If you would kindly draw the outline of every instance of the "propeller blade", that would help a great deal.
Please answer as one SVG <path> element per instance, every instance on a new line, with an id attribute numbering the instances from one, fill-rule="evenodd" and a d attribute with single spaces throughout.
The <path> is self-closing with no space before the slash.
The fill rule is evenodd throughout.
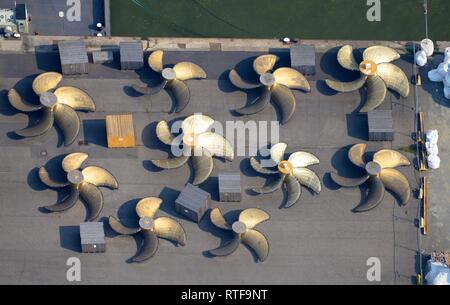
<path id="1" fill-rule="evenodd" d="M 47 72 L 37 76 L 34 80 L 32 84 L 33 91 L 38 95 L 42 95 L 41 94 L 53 89 L 56 88 L 61 81 L 63 76 L 59 73 L 53 72 Z"/>
<path id="2" fill-rule="evenodd" d="M 180 80 L 174 79 L 167 83 L 167 89 L 170 89 L 172 92 L 176 101 L 176 103 L 175 112 L 179 112 L 183 110 L 187 105 L 189 103 L 190 97 L 190 92 L 188 87 L 184 82 Z"/>
<path id="3" fill-rule="evenodd" d="M 44 208 L 49 211 L 52 212 L 61 212 L 66 211 L 73 207 L 77 202 L 80 194 L 78 190 L 74 185 L 72 188 L 71 186 L 71 193 L 60 203 L 54 204 L 56 205 L 45 206 Z"/>
<path id="4" fill-rule="evenodd" d="M 215 249 L 209 251 L 209 253 L 215 256 L 226 256 L 231 254 L 235 252 L 240 244 L 241 240 L 237 234 L 235 234 L 235 235 L 232 240 L 231 240 L 224 245 Z"/>
<path id="5" fill-rule="evenodd" d="M 271 193 L 281 188 L 285 178 L 284 176 L 280 176 L 277 180 L 270 184 L 264 187 L 254 188 L 252 188 L 253 191 L 259 194 L 266 194 Z"/>
<path id="6" fill-rule="evenodd" d="M 80 187 L 80 194 L 83 199 L 86 203 L 89 211 L 89 216 L 88 221 L 92 221 L 98 218 L 103 208 L 104 203 L 104 199 L 100 189 L 96 186 L 87 182 L 83 182 Z"/>
<path id="7" fill-rule="evenodd" d="M 108 187 L 112 189 L 118 189 L 119 186 L 117 181 L 115 177 L 108 171 L 107 170 L 97 166 L 90 166 L 83 169 L 82 173 L 84 177 L 84 181 L 99 187 Z"/>
<path id="8" fill-rule="evenodd" d="M 213 125 L 215 121 L 210 117 L 205 115 L 197 114 L 195 115 L 190 116 L 183 121 L 182 126 L 181 126 L 184 134 L 198 134 L 202 133 L 206 131 Z"/>
<path id="9" fill-rule="evenodd" d="M 340 65 L 344 68 L 353 71 L 359 71 L 359 65 L 354 56 L 353 51 L 353 47 L 350 45 L 345 45 L 339 49 L 337 56 L 337 59 Z"/>
<path id="10" fill-rule="evenodd" d="M 142 230 L 141 233 L 143 237 L 143 239 L 141 247 L 138 254 L 130 260 L 132 261 L 130 262 L 137 263 L 142 263 L 154 256 L 158 248 L 159 241 L 158 238 L 155 233 L 149 230 Z"/>
<path id="11" fill-rule="evenodd" d="M 252 229 L 250 229 L 245 233 L 243 234 L 242 238 L 242 242 L 252 249 L 256 254 L 259 260 L 259 261 L 264 262 L 268 256 L 269 252 L 269 246 L 267 238 L 260 232 L 256 230 Z"/>
<path id="12" fill-rule="evenodd" d="M 375 176 L 373 177 L 372 177 L 368 180 L 369 192 L 367 196 L 366 201 L 357 207 L 352 211 L 357 212 L 365 212 L 370 210 L 376 207 L 380 204 L 383 199 L 385 191 L 385 187 L 383 183 L 379 177 Z"/>
<path id="13" fill-rule="evenodd" d="M 61 87 L 57 89 L 54 93 L 57 97 L 58 103 L 65 104 L 76 110 L 84 111 L 88 111 L 92 112 L 96 110 L 96 106 L 93 100 L 87 93 L 80 89 L 75 87 L 67 86 L 65 87 Z"/>
<path id="14" fill-rule="evenodd" d="M 55 122 L 60 128 L 64 134 L 64 138 L 65 146 L 71 145 L 76 139 L 79 133 L 81 126 L 80 118 L 74 109 L 67 105 L 58 103 L 55 107 L 54 114 L 55 118 Z"/>
<path id="15" fill-rule="evenodd" d="M 394 168 L 400 166 L 407 166 L 411 165 L 409 159 L 399 152 L 393 150 L 387 149 L 383 149 L 374 154 L 373 161 L 374 161 L 379 164 L 382 168 Z"/>
<path id="16" fill-rule="evenodd" d="M 156 213 L 159 209 L 162 202 L 163 201 L 159 198 L 153 197 L 150 197 L 140 200 L 136 206 L 136 211 L 137 215 L 141 218 L 145 217 L 154 218 L 154 217 Z"/>
<path id="17" fill-rule="evenodd" d="M 161 73 L 163 69 L 163 51 L 161 50 L 156 50 L 149 56 L 148 61 L 149 66 L 152 70 L 156 72 Z"/>
<path id="18" fill-rule="evenodd" d="M 366 49 L 363 54 L 363 59 L 365 60 L 369 60 L 375 62 L 376 64 L 387 63 L 391 62 L 395 60 L 400 59 L 400 56 L 398 52 L 391 48 L 383 46 L 373 46 Z"/>
<path id="19" fill-rule="evenodd" d="M 367 145 L 362 143 L 361 144 L 357 144 L 352 146 L 349 150 L 348 153 L 348 157 L 353 164 L 361 168 L 365 168 L 366 163 L 364 160 L 364 156 L 366 149 Z"/>
<path id="20" fill-rule="evenodd" d="M 199 155 L 194 154 L 192 157 L 192 162 L 194 170 L 194 180 L 192 184 L 194 185 L 198 185 L 204 182 L 210 175 L 213 169 L 213 160 L 212 156 L 208 150 L 201 148 L 197 150 L 201 150 L 201 154 Z"/>
<path id="21" fill-rule="evenodd" d="M 266 54 L 268 55 L 263 55 L 256 58 L 253 63 L 253 67 L 255 72 L 260 75 L 264 74 L 272 70 L 274 66 L 279 59 L 279 57 L 271 54 Z"/>
<path id="22" fill-rule="evenodd" d="M 157 160 L 151 160 L 152 163 L 156 166 L 162 169 L 174 169 L 178 168 L 182 166 L 188 161 L 189 157 L 187 156 L 181 156 L 179 157 L 167 159 Z"/>
<path id="23" fill-rule="evenodd" d="M 316 173 L 306 168 L 294 168 L 293 173 L 293 175 L 297 178 L 301 185 L 303 185 L 309 188 L 315 192 L 317 194 L 321 193 L 321 188 L 322 188 L 320 180 Z"/>
<path id="24" fill-rule="evenodd" d="M 295 111 L 296 107 L 296 101 L 294 96 L 291 90 L 285 86 L 279 84 L 275 84 L 272 88 L 272 100 L 276 103 L 278 107 L 281 112 L 281 124 L 287 123 L 290 119 Z"/>
<path id="25" fill-rule="evenodd" d="M 288 160 L 292 165 L 295 168 L 303 168 L 312 165 L 319 164 L 320 162 L 318 158 L 312 154 L 307 152 L 296 152 L 292 154 L 291 154 Z"/>
<path id="26" fill-rule="evenodd" d="M 263 174 L 277 174 L 278 172 L 278 170 L 276 170 L 268 168 L 262 166 L 260 162 L 255 159 L 257 158 L 251 157 L 250 160 L 250 164 L 253 169 L 257 172 Z"/>
<path id="27" fill-rule="evenodd" d="M 184 229 L 179 222 L 171 218 L 167 217 L 160 217 L 155 220 L 155 224 L 154 231 L 157 236 L 161 238 L 167 239 L 175 242 L 182 246 L 186 246 L 186 234 Z"/>
<path id="28" fill-rule="evenodd" d="M 164 120 L 158 123 L 156 127 L 156 134 L 159 140 L 163 143 L 167 145 L 172 145 L 174 138 L 171 132 L 167 122 Z"/>
<path id="29" fill-rule="evenodd" d="M 198 140 L 197 144 L 202 147 L 206 149 L 214 156 L 223 157 L 229 161 L 233 161 L 234 157 L 234 151 L 232 146 L 230 142 L 222 136 L 216 133 L 210 132 L 205 132 L 197 136 L 199 137 L 196 139 Z"/>
<path id="30" fill-rule="evenodd" d="M 361 112 L 367 112 L 375 109 L 382 104 L 385 99 L 387 93 L 387 89 L 386 85 L 382 79 L 378 76 L 371 76 L 366 80 L 367 88 L 367 99 L 360 111 Z"/>
<path id="31" fill-rule="evenodd" d="M 176 78 L 177 79 L 182 81 L 186 80 L 195 79 L 204 79 L 207 77 L 206 73 L 201 67 L 194 63 L 190 62 L 181 62 L 176 64 L 173 68 L 175 72 Z"/>
<path id="32" fill-rule="evenodd" d="M 409 201 L 411 192 L 410 186 L 407 178 L 402 173 L 395 169 L 386 168 L 381 171 L 380 175 L 380 179 L 381 179 L 385 187 L 390 190 L 397 195 L 400 200 L 402 205 L 405 205 Z"/>
<path id="33" fill-rule="evenodd" d="M 285 208 L 288 208 L 292 206 L 297 202 L 300 197 L 301 193 L 301 187 L 299 181 L 292 175 L 290 174 L 286 176 L 285 183 L 286 188 L 288 196 L 287 203 L 286 201 Z"/>
<path id="34" fill-rule="evenodd" d="M 250 104 L 241 108 L 235 110 L 238 114 L 245 115 L 249 115 L 257 113 L 263 110 L 269 103 L 271 99 L 271 91 L 267 88 L 263 88 L 262 91 L 262 95 L 257 98 Z"/>
<path id="35" fill-rule="evenodd" d="M 382 78 L 388 88 L 398 92 L 401 96 L 405 98 L 409 96 L 410 91 L 410 87 L 408 78 L 402 69 L 390 63 L 383 63 L 377 66 L 377 72 L 378 76 Z"/>
<path id="36" fill-rule="evenodd" d="M 285 143 L 277 143 L 271 147 L 270 152 L 271 159 L 277 164 L 284 160 L 285 151 L 286 151 L 288 145 Z"/>
<path id="37" fill-rule="evenodd" d="M 368 77 L 364 75 L 360 75 L 362 76 L 358 79 L 354 81 L 350 82 L 341 82 L 327 79 L 325 82 L 330 88 L 338 92 L 345 93 L 356 91 L 360 89 L 365 85 L 367 78 Z"/>
<path id="38" fill-rule="evenodd" d="M 224 230 L 232 230 L 231 226 L 230 225 L 225 219 L 219 208 L 215 208 L 211 210 L 210 217 L 211 222 L 217 227 Z"/>
<path id="39" fill-rule="evenodd" d="M 336 173 L 331 171 L 330 175 L 332 180 L 337 184 L 343 187 L 355 187 L 359 186 L 368 180 L 370 176 L 366 175 L 360 178 L 347 178 L 340 176 Z"/>
<path id="40" fill-rule="evenodd" d="M 259 224 L 266 221 L 270 219 L 270 215 L 268 213 L 263 210 L 255 208 L 248 208 L 241 212 L 239 216 L 239 221 L 244 223 L 246 225 L 247 229 L 252 229 Z"/>
<path id="41" fill-rule="evenodd" d="M 163 90 L 166 86 L 168 82 L 167 80 L 164 80 L 156 86 L 152 87 L 148 86 L 132 85 L 133 90 L 143 95 L 154 95 L 158 93 Z"/>
<path id="42" fill-rule="evenodd" d="M 253 89 L 255 89 L 261 87 L 261 84 L 257 84 L 251 83 L 244 81 L 240 75 L 239 75 L 235 69 L 231 69 L 229 73 L 229 78 L 231 83 L 238 88 L 246 90 Z"/>
<path id="43" fill-rule="evenodd" d="M 137 233 L 141 231 L 141 229 L 139 228 L 129 228 L 124 226 L 119 220 L 112 216 L 109 216 L 108 221 L 111 228 L 117 233 L 121 235 L 132 235 Z"/>
<path id="44" fill-rule="evenodd" d="M 54 116 L 53 112 L 49 109 L 45 108 L 47 109 L 43 109 L 43 116 L 36 125 L 21 130 L 14 132 L 18 135 L 22 137 L 35 137 L 43 134 L 47 132 L 53 125 L 55 119 Z"/>
<path id="45" fill-rule="evenodd" d="M 8 99 L 11 106 L 17 110 L 24 112 L 34 112 L 43 108 L 41 107 L 43 106 L 39 105 L 31 104 L 23 100 L 19 93 L 14 89 L 10 89 L 8 93 Z"/>
<path id="46" fill-rule="evenodd" d="M 62 163 L 62 167 L 64 171 L 68 173 L 70 171 L 79 169 L 86 160 L 87 160 L 88 156 L 86 153 L 73 153 L 68 155 L 63 159 Z"/>
<path id="47" fill-rule="evenodd" d="M 61 188 L 69 185 L 69 183 L 67 182 L 58 182 L 51 179 L 48 172 L 45 167 L 40 167 L 39 172 L 39 177 L 42 183 L 51 188 Z"/>
<path id="48" fill-rule="evenodd" d="M 304 75 L 294 69 L 290 68 L 278 68 L 273 74 L 276 83 L 281 84 L 289 88 L 295 89 L 299 89 L 308 92 L 312 91 L 310 85 Z"/>

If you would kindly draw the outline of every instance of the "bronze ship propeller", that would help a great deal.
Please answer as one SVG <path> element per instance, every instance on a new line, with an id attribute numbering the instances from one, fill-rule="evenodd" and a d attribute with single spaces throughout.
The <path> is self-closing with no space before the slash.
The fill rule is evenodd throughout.
<path id="1" fill-rule="evenodd" d="M 233 68 L 229 73 L 229 78 L 232 84 L 238 88 L 244 90 L 248 90 L 261 88 L 261 95 L 249 105 L 234 111 L 243 115 L 249 115 L 257 113 L 265 109 L 272 99 L 280 110 L 281 118 L 281 123 L 284 124 L 288 122 L 294 113 L 296 108 L 296 99 L 291 89 L 298 89 L 307 92 L 311 90 L 309 83 L 301 73 L 291 68 L 284 67 L 276 69 L 273 73 L 272 71 L 276 63 L 280 59 L 275 55 L 268 54 L 257 57 L 253 63 L 253 69 L 259 76 L 259 83 L 257 84 L 246 82 Z"/>
<path id="2" fill-rule="evenodd" d="M 52 205 L 43 207 L 50 212 L 62 212 L 71 209 L 77 202 L 80 196 L 86 203 L 89 210 L 89 215 L 88 222 L 97 219 L 103 208 L 104 202 L 103 194 L 98 187 L 107 187 L 113 189 L 118 189 L 118 182 L 112 174 L 103 168 L 96 166 L 88 166 L 80 169 L 88 157 L 86 153 L 72 153 L 65 157 L 62 162 L 62 167 L 67 176 L 66 181 L 60 182 L 53 180 L 44 166 L 39 169 L 39 176 L 41 181 L 50 188 L 57 189 L 66 187 L 70 187 L 70 193 L 62 202 Z"/>
<path id="3" fill-rule="evenodd" d="M 159 209 L 162 202 L 160 198 L 151 197 L 140 200 L 138 203 L 135 210 L 140 219 L 139 222 L 139 228 L 129 228 L 124 226 L 119 220 L 112 216 L 109 217 L 109 223 L 112 229 L 119 234 L 128 236 L 136 234 L 140 234 L 143 238 L 139 253 L 131 259 L 131 262 L 138 263 L 144 262 L 153 257 L 158 249 L 159 242 L 159 238 L 162 238 L 170 240 L 182 246 L 186 245 L 186 235 L 185 231 L 179 222 L 169 217 L 154 217 Z"/>
<path id="4" fill-rule="evenodd" d="M 288 208 L 294 205 L 300 198 L 302 190 L 301 185 L 306 186 L 317 194 L 321 193 L 321 182 L 317 175 L 306 167 L 312 165 L 319 164 L 319 159 L 311 153 L 300 151 L 291 154 L 288 159 L 284 159 L 287 146 L 285 143 L 279 143 L 272 146 L 270 152 L 271 158 L 260 162 L 253 157 L 250 160 L 250 164 L 256 172 L 266 175 L 277 175 L 276 181 L 266 186 L 252 189 L 255 193 L 262 194 L 268 194 L 282 188 L 284 183 L 288 194 L 288 198 L 284 207 Z M 263 166 L 263 161 L 270 166 Z"/>
<path id="5" fill-rule="evenodd" d="M 233 238 L 224 245 L 215 249 L 208 251 L 215 256 L 226 256 L 235 252 L 241 243 L 243 243 L 252 249 L 256 253 L 258 260 L 262 262 L 267 259 L 269 252 L 269 244 L 267 238 L 259 231 L 255 229 L 257 225 L 270 219 L 270 216 L 263 210 L 255 208 L 244 209 L 239 215 L 238 220 L 230 224 L 224 218 L 219 208 L 214 208 L 210 214 L 210 221 L 217 227 L 224 230 L 233 232 Z"/>
<path id="6" fill-rule="evenodd" d="M 76 111 L 95 111 L 96 107 L 91 97 L 85 92 L 75 87 L 69 86 L 65 86 L 57 88 L 62 79 L 62 75 L 55 72 L 46 72 L 36 77 L 32 84 L 32 88 L 35 94 L 39 96 L 40 104 L 33 104 L 25 101 L 15 89 L 10 89 L 8 93 L 8 99 L 12 107 L 22 112 L 27 113 L 38 111 L 42 111 L 42 117 L 36 125 L 17 131 L 16 134 L 22 137 L 35 137 L 44 134 L 52 127 L 54 123 L 61 129 L 64 135 L 64 142 L 66 147 L 74 142 L 80 130 L 81 123 Z"/>
<path id="7" fill-rule="evenodd" d="M 391 63 L 400 58 L 399 53 L 391 48 L 383 46 L 373 46 L 366 49 L 363 53 L 363 61 L 359 63 L 355 58 L 353 52 L 353 47 L 350 45 L 345 45 L 338 50 L 337 59 L 342 67 L 348 70 L 360 72 L 360 78 L 352 82 L 340 82 L 332 80 L 325 80 L 326 84 L 331 88 L 338 92 L 350 92 L 360 90 L 365 84 L 367 87 L 367 98 L 360 112 L 367 112 L 375 109 L 382 104 L 385 99 L 387 93 L 387 89 L 391 89 L 397 92 L 404 98 L 408 97 L 410 91 L 409 80 L 403 71 L 398 67 Z"/>
<path id="8" fill-rule="evenodd" d="M 384 198 L 385 187 L 395 193 L 403 206 L 409 201 L 411 191 L 409 183 L 406 177 L 399 171 L 394 168 L 401 166 L 410 166 L 410 161 L 404 155 L 396 151 L 388 149 L 382 149 L 375 153 L 372 160 L 366 163 L 364 160 L 364 156 L 366 149 L 366 144 L 356 144 L 349 149 L 348 156 L 351 163 L 365 170 L 365 174 L 359 178 L 347 178 L 339 176 L 337 173 L 333 172 L 330 174 L 333 181 L 343 187 L 358 187 L 364 183 L 368 183 L 369 191 L 366 200 L 360 205 L 354 209 L 354 212 L 366 212 L 378 206 Z"/>
<path id="9" fill-rule="evenodd" d="M 201 67 L 194 63 L 190 62 L 180 62 L 174 65 L 173 68 L 169 67 L 164 68 L 163 59 L 164 52 L 161 50 L 156 50 L 149 56 L 148 63 L 149 67 L 154 71 L 162 75 L 163 81 L 155 87 L 133 85 L 133 89 L 137 92 L 144 95 L 153 95 L 158 93 L 164 89 L 170 90 L 173 94 L 176 103 L 174 112 L 180 112 L 188 105 L 190 98 L 190 91 L 185 81 L 192 79 L 203 79 L 207 77 L 206 72 Z"/>
<path id="10" fill-rule="evenodd" d="M 210 175 L 213 169 L 213 157 L 221 157 L 232 162 L 234 158 L 234 151 L 229 141 L 219 134 L 207 131 L 214 123 L 213 119 L 205 115 L 196 114 L 188 117 L 181 123 L 182 134 L 180 135 L 183 146 L 183 155 L 172 158 L 160 160 L 150 160 L 154 165 L 163 169 L 175 169 L 180 167 L 187 163 L 191 157 L 195 174 L 193 184 L 196 185 L 203 183 Z M 157 124 L 156 131 L 157 137 L 162 143 L 173 146 L 177 145 L 175 136 L 172 133 L 166 121 L 161 121 Z"/>

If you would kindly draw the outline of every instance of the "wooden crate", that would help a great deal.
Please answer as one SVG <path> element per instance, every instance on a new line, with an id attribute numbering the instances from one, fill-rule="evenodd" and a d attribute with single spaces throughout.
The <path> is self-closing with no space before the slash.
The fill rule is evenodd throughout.
<path id="1" fill-rule="evenodd" d="M 221 202 L 240 202 L 242 197 L 241 178 L 240 173 L 220 173 L 218 177 L 219 185 L 219 193 Z"/>
<path id="2" fill-rule="evenodd" d="M 394 141 L 394 130 L 393 119 L 391 110 L 373 110 L 368 112 L 368 121 L 369 137 L 369 141 Z"/>
<path id="3" fill-rule="evenodd" d="M 80 223 L 80 234 L 82 253 L 102 253 L 106 251 L 106 246 L 104 230 L 103 223 L 101 222 L 90 222 L 86 223 Z"/>
<path id="4" fill-rule="evenodd" d="M 135 139 L 135 135 L 132 114 L 127 114 L 125 115 L 110 115 L 106 116 L 106 120 L 107 138 L 109 148 L 132 148 L 136 146 Z"/>
<path id="5" fill-rule="evenodd" d="M 175 202 L 175 207 L 177 212 L 192 220 L 199 223 L 206 212 L 209 208 L 210 194 L 191 184 L 187 184 L 178 197 Z"/>

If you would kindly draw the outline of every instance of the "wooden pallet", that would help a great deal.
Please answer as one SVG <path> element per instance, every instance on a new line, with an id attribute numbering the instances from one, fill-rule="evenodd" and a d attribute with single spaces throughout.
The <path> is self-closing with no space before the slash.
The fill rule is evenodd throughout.
<path id="1" fill-rule="evenodd" d="M 107 136 L 108 148 L 132 148 L 136 147 L 134 127 L 133 122 L 133 118 L 131 114 L 127 114 L 123 115 L 110 115 L 106 116 L 106 122 Z"/>

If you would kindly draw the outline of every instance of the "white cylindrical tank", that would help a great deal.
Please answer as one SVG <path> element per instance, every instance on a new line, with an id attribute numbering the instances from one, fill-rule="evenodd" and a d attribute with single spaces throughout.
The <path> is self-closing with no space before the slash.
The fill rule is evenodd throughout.
<path id="1" fill-rule="evenodd" d="M 432 40 L 427 38 L 428 39 L 423 39 L 421 42 L 421 49 L 425 52 L 427 57 L 429 57 L 433 55 L 434 51 L 434 44 Z"/>

